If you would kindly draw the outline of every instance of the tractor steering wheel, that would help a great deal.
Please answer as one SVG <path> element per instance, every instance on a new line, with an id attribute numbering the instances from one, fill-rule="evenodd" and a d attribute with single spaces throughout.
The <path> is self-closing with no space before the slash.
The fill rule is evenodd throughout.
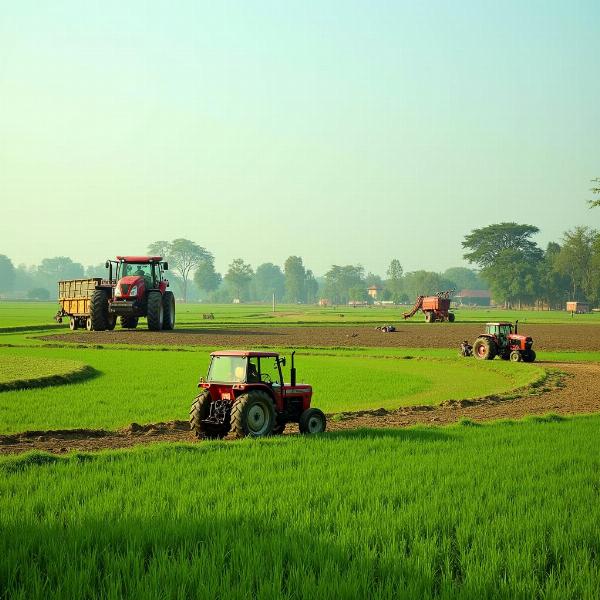
<path id="1" fill-rule="evenodd" d="M 272 380 L 269 374 L 267 373 L 262 373 L 261 375 L 261 379 L 263 382 L 264 383 L 272 383 Z"/>

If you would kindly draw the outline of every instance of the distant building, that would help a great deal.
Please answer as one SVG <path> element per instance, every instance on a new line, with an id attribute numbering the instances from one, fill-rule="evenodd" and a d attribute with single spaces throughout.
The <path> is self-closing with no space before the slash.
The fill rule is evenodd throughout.
<path id="1" fill-rule="evenodd" d="M 370 286 L 367 290 L 368 294 L 371 298 L 375 299 L 379 296 L 378 295 L 382 290 L 382 288 L 374 285 L 375 286 Z"/>
<path id="2" fill-rule="evenodd" d="M 320 298 L 322 299 L 319 299 L 318 304 L 319 306 L 323 306 L 324 307 L 329 306 L 329 300 L 324 298 Z"/>
<path id="3" fill-rule="evenodd" d="M 570 301 L 566 303 L 566 310 L 573 313 L 580 314 L 585 314 L 591 312 L 589 303 L 585 302 L 575 301 Z"/>
<path id="4" fill-rule="evenodd" d="M 456 293 L 454 297 L 454 301 L 459 304 L 483 306 L 490 306 L 491 302 L 491 295 L 489 290 L 477 290 L 465 289 Z"/>

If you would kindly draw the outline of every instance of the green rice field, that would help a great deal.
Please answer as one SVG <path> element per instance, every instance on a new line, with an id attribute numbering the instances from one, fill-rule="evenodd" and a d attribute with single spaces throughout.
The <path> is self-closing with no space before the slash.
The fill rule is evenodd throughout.
<path id="1" fill-rule="evenodd" d="M 455 427 L 337 433 L 310 438 L 288 437 L 271 440 L 154 446 L 125 451 L 70 455 L 64 458 L 35 453 L 0 460 L 0 596 L 11 599 L 62 598 L 324 598 L 493 598 L 596 599 L 600 594 L 600 535 L 600 454 L 598 442 L 599 416 L 564 420 L 553 418 L 473 426 L 468 422 Z"/>

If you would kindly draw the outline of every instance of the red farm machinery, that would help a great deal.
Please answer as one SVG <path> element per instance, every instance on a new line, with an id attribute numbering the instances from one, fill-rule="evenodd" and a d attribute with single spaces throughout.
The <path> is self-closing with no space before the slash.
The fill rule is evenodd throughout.
<path id="1" fill-rule="evenodd" d="M 158 256 L 118 256 L 116 260 L 108 260 L 105 265 L 108 270 L 108 279 L 97 278 L 62 281 L 58 282 L 59 302 L 60 307 L 55 319 L 61 323 L 63 317 L 69 317 L 69 325 L 72 330 L 82 327 L 97 331 L 114 329 L 118 317 L 123 328 L 132 329 L 137 328 L 139 317 L 147 317 L 149 330 L 173 330 L 175 323 L 175 299 L 173 293 L 167 290 L 169 283 L 164 274 L 169 265 Z"/>
<path id="2" fill-rule="evenodd" d="M 420 310 L 424 313 L 426 322 L 429 323 L 446 321 L 447 322 L 454 322 L 455 318 L 455 314 L 450 312 L 450 297 L 455 290 L 447 290 L 449 291 L 440 292 L 432 296 L 425 296 L 421 295 L 417 297 L 415 303 L 410 311 L 403 313 L 403 318 L 407 319 L 412 317 Z"/>
<path id="3" fill-rule="evenodd" d="M 277 353 L 245 350 L 213 352 L 207 376 L 200 379 L 198 386 L 201 390 L 200 394 L 195 398 L 190 411 L 190 426 L 199 439 L 221 439 L 231 432 L 236 437 L 259 437 L 282 434 L 288 422 L 298 423 L 300 433 L 322 433 L 326 427 L 326 418 L 321 410 L 311 407 L 312 387 L 306 384 L 297 384 L 294 363 L 294 351 L 291 355 L 290 383 L 284 384 L 282 367 L 286 365 L 286 359 Z"/>

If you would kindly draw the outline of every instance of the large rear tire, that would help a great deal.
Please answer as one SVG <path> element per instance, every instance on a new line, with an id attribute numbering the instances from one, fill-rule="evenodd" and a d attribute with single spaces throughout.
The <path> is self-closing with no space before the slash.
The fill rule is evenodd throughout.
<path id="1" fill-rule="evenodd" d="M 312 434 L 325 432 L 326 426 L 326 418 L 323 412 L 317 408 L 309 408 L 301 414 L 299 422 L 299 429 L 302 434 Z"/>
<path id="2" fill-rule="evenodd" d="M 163 295 L 163 330 L 173 330 L 175 325 L 175 300 L 174 295 L 171 291 L 166 291 Z"/>
<path id="3" fill-rule="evenodd" d="M 134 329 L 137 327 L 138 323 L 138 317 L 130 316 L 121 316 L 120 319 L 121 327 L 125 329 Z"/>
<path id="4" fill-rule="evenodd" d="M 90 309 L 91 329 L 97 331 L 102 331 L 108 329 L 108 319 L 109 315 L 108 310 L 108 296 L 105 290 L 99 289 L 101 290 L 96 289 L 92 294 L 90 301 Z"/>
<path id="5" fill-rule="evenodd" d="M 210 411 L 210 407 L 212 399 L 208 390 L 204 390 L 195 398 L 190 411 L 190 427 L 198 439 L 221 439 L 226 436 L 229 431 L 229 423 L 227 422 L 221 425 L 203 422 L 208 418 Z"/>
<path id="6" fill-rule="evenodd" d="M 272 400 L 269 395 L 262 391 L 254 390 L 238 397 L 232 406 L 231 415 L 231 431 L 237 437 L 262 437 L 270 435 L 275 425 L 275 412 Z"/>
<path id="7" fill-rule="evenodd" d="M 449 313 L 448 316 L 448 320 L 451 324 L 452 323 L 455 321 L 455 317 L 454 313 Z"/>
<path id="8" fill-rule="evenodd" d="M 497 350 L 495 342 L 492 339 L 484 337 L 480 337 L 474 342 L 473 349 L 473 353 L 476 358 L 480 360 L 493 360 L 497 353 Z"/>
<path id="9" fill-rule="evenodd" d="M 148 296 L 147 315 L 148 329 L 154 331 L 159 331 L 163 329 L 164 311 L 162 294 L 158 291 L 151 291 Z"/>

